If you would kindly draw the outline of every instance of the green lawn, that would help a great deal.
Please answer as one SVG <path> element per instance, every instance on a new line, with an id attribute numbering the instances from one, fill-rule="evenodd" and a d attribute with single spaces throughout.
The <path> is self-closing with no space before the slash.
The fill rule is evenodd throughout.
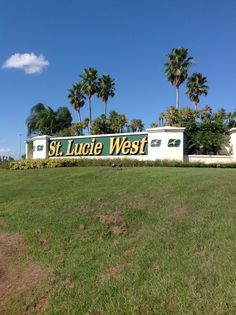
<path id="1" fill-rule="evenodd" d="M 31 314 L 43 312 L 47 314 L 212 314 L 236 314 L 236 169 L 154 168 L 126 168 L 119 170 L 96 168 L 67 168 L 18 171 L 0 170 L 0 236 L 0 244 L 6 245 L 6 239 L 15 236 L 22 238 L 15 247 L 10 245 L 4 249 L 14 261 L 12 268 L 5 266 L 2 274 L 11 268 L 24 281 L 20 270 L 45 270 L 38 272 L 40 280 L 28 285 L 31 291 L 23 289 L 19 292 L 13 288 L 1 298 L 1 267 L 0 260 L 0 314 Z M 37 267 L 26 269 L 29 263 Z M 13 248 L 14 253 L 9 253 L 9 248 Z M 25 242 L 21 249 L 19 242 Z M 4 281 L 8 284 L 7 273 Z"/>

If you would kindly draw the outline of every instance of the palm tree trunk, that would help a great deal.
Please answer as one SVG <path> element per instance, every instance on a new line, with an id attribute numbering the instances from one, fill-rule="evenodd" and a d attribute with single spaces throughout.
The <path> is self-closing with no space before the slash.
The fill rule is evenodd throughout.
<path id="1" fill-rule="evenodd" d="M 196 111 L 197 109 L 197 105 L 199 104 L 195 102 L 194 104 L 195 108 Z"/>
<path id="2" fill-rule="evenodd" d="M 105 118 L 106 120 L 107 108 L 107 101 L 104 101 L 104 112 Z"/>
<path id="3" fill-rule="evenodd" d="M 77 112 L 78 114 L 79 122 L 81 123 L 82 122 L 81 117 L 80 110 L 79 108 Z"/>
<path id="4" fill-rule="evenodd" d="M 179 109 L 179 86 L 176 86 L 176 109 Z"/>
<path id="5" fill-rule="evenodd" d="M 92 121 L 92 117 L 91 102 L 91 95 L 89 98 L 89 135 L 90 133 L 91 125 Z"/>

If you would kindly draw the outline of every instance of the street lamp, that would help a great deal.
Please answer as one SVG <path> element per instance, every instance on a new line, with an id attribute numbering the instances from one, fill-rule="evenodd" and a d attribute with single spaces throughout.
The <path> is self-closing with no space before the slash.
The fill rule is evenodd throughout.
<path id="1" fill-rule="evenodd" d="M 21 138 L 22 134 L 19 134 L 20 139 L 19 148 L 19 159 L 21 159 Z"/>

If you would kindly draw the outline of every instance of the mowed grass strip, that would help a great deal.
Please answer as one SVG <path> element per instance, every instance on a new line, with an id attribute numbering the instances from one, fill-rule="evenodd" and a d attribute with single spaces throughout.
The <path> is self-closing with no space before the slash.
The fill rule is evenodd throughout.
<path id="1" fill-rule="evenodd" d="M 70 168 L 15 171 L 0 170 L 0 233 L 5 236 L 20 235 L 28 249 L 16 254 L 20 256 L 19 264 L 33 263 L 48 274 L 48 283 L 45 285 L 45 277 L 34 285 L 34 297 L 23 299 L 21 294 L 21 305 L 17 294 L 0 298 L 0 313 L 11 314 L 27 313 L 64 314 L 236 314 L 236 169 L 152 168 L 126 168 L 119 170 L 96 168 Z M 39 292 L 36 286 L 43 281 L 44 285 L 39 284 Z"/>

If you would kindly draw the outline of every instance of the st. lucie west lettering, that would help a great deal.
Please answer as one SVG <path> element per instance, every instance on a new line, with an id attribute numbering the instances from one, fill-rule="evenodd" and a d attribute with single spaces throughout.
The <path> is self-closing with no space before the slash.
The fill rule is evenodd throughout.
<path id="1" fill-rule="evenodd" d="M 100 139 L 95 137 L 90 139 L 86 139 L 88 141 L 84 141 L 85 139 L 77 140 L 71 139 L 59 141 L 60 140 L 51 140 L 49 147 L 49 157 L 56 157 L 69 156 L 73 157 L 80 156 L 97 156 L 101 155 L 105 156 L 120 155 L 142 155 L 146 154 L 147 136 L 143 136 L 140 140 L 135 139 L 131 139 L 126 136 L 121 137 L 112 137 L 106 138 L 100 141 Z"/>

